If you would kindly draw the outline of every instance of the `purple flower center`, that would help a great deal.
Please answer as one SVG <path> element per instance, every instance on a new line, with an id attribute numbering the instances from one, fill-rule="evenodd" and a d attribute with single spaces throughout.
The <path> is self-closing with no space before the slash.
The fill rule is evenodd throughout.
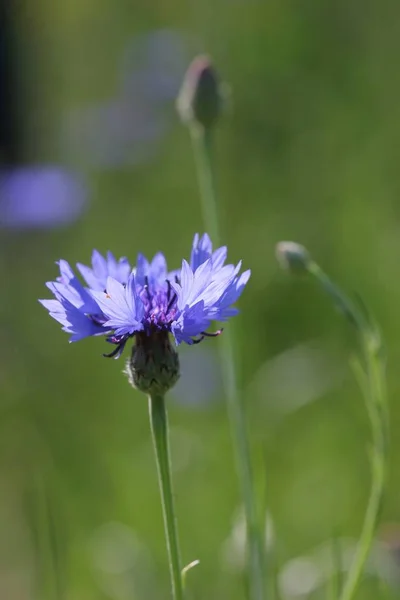
<path id="1" fill-rule="evenodd" d="M 144 286 L 139 294 L 139 296 L 143 304 L 145 313 L 144 320 L 145 329 L 151 330 L 155 328 L 160 329 L 167 329 L 173 320 L 177 310 L 176 304 L 177 298 L 175 291 L 172 288 L 170 281 L 166 279 L 166 286 L 152 290 L 149 284 L 148 278 L 146 277 Z"/>
<path id="2" fill-rule="evenodd" d="M 169 328 L 177 312 L 177 296 L 171 285 L 170 281 L 166 280 L 165 285 L 160 287 L 158 285 L 153 288 L 150 286 L 148 277 L 146 275 L 144 286 L 138 289 L 138 295 L 144 307 L 144 316 L 142 322 L 144 327 L 144 335 L 150 336 L 157 331 L 164 331 L 169 332 Z M 116 335 L 112 335 L 107 338 L 108 342 L 116 345 L 116 347 L 110 354 L 103 354 L 107 357 L 119 357 L 125 347 L 127 340 L 139 334 L 139 331 L 131 334 Z M 93 321 L 98 322 L 95 316 L 92 316 Z"/>

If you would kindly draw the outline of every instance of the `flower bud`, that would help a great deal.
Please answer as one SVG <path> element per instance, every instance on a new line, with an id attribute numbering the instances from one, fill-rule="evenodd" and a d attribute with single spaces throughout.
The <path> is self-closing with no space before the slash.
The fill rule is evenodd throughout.
<path id="1" fill-rule="evenodd" d="M 179 369 L 179 359 L 178 354 L 171 343 L 168 332 L 156 330 L 149 334 L 142 332 L 136 334 L 136 342 L 132 349 L 131 357 L 127 363 L 125 371 L 132 386 L 141 391 L 147 394 L 154 395 L 163 395 L 176 384 L 180 376 Z"/>
<path id="2" fill-rule="evenodd" d="M 221 111 L 222 101 L 221 89 L 217 74 L 210 60 L 207 56 L 197 56 L 190 65 L 185 75 L 181 89 L 179 93 L 176 105 L 179 114 L 183 122 L 190 124 L 195 123 L 207 129 L 211 128 L 217 121 Z"/>
<path id="3" fill-rule="evenodd" d="M 289 241 L 281 241 L 276 246 L 276 256 L 279 263 L 282 267 L 292 272 L 303 272 L 307 271 L 311 261 L 308 251 L 305 247 L 297 243 Z"/>

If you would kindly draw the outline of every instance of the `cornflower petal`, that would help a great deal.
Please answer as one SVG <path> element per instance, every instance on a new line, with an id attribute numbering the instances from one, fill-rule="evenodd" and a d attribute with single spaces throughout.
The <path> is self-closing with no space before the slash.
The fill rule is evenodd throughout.
<path id="1" fill-rule="evenodd" d="M 48 310 L 51 315 L 56 314 L 61 314 L 65 312 L 61 304 L 58 300 L 54 299 L 40 299 L 39 302 Z"/>
<path id="2" fill-rule="evenodd" d="M 63 326 L 62 328 L 66 333 L 71 333 L 70 342 L 77 341 L 89 336 L 101 335 L 108 332 L 105 328 L 97 324 L 77 308 L 65 298 L 62 297 L 58 300 L 38 300 L 49 312 L 51 317 L 58 321 Z"/>
<path id="3" fill-rule="evenodd" d="M 124 256 L 117 261 L 117 260 L 111 251 L 107 251 L 107 267 L 108 271 L 107 275 L 112 277 L 121 283 L 126 283 L 132 270 L 128 261 Z"/>
<path id="4" fill-rule="evenodd" d="M 92 270 L 93 274 L 97 280 L 97 285 L 101 285 L 106 282 L 108 275 L 107 263 L 106 258 L 102 256 L 100 252 L 95 249 L 92 254 Z"/>
<path id="5" fill-rule="evenodd" d="M 92 268 L 89 267 L 80 263 L 77 263 L 77 267 L 90 289 L 98 291 L 104 291 L 108 276 L 111 276 L 121 283 L 126 283 L 128 279 L 131 269 L 129 262 L 124 256 L 117 261 L 114 255 L 110 252 L 107 253 L 107 258 L 103 257 L 97 250 L 93 250 L 92 257 Z"/>
<path id="6" fill-rule="evenodd" d="M 183 288 L 182 291 L 182 301 L 184 304 L 191 305 L 201 299 L 203 294 L 207 288 L 211 281 L 213 270 L 211 259 L 208 259 L 195 270 L 191 284 L 187 289 Z"/>
<path id="7" fill-rule="evenodd" d="M 129 278 L 128 283 L 126 287 L 111 277 L 107 277 L 106 292 L 91 291 L 91 293 L 99 305 L 107 319 L 104 324 L 104 326 L 114 329 L 116 336 L 130 334 L 143 329 L 143 325 L 140 321 L 142 314 L 142 310 L 136 306 L 140 301 L 136 295 L 134 274 L 132 273 Z"/>
<path id="8" fill-rule="evenodd" d="M 212 243 L 208 234 L 204 234 L 200 239 L 199 234 L 195 234 L 193 241 L 190 262 L 190 266 L 194 272 L 203 263 L 210 258 L 212 251 Z"/>
<path id="9" fill-rule="evenodd" d="M 137 258 L 136 267 L 136 283 L 140 286 L 145 286 L 146 277 L 148 276 L 150 264 L 146 257 L 143 254 L 139 253 Z"/>
<path id="10" fill-rule="evenodd" d="M 143 254 L 139 254 L 137 259 L 136 278 L 136 284 L 143 287 L 147 283 L 152 286 L 164 285 L 167 278 L 167 263 L 164 255 L 160 252 L 154 256 L 152 261 L 150 263 L 148 260 Z"/>
<path id="11" fill-rule="evenodd" d="M 185 342 L 189 344 L 193 343 L 193 337 L 197 336 L 209 327 L 211 323 L 209 319 L 204 314 L 204 302 L 200 301 L 193 306 L 188 308 L 183 312 L 182 312 L 178 320 L 174 321 L 171 325 L 171 330 L 178 345 L 182 342 Z"/>
<path id="12" fill-rule="evenodd" d="M 170 282 L 177 295 L 177 305 L 179 310 L 182 310 L 187 303 L 187 298 L 191 291 L 194 279 L 194 275 L 192 270 L 186 260 L 183 260 L 181 269 L 180 274 L 178 277 L 180 283 L 174 282 Z"/>
<path id="13" fill-rule="evenodd" d="M 67 300 L 84 314 L 98 314 L 100 311 L 98 306 L 94 300 L 85 289 L 79 290 L 76 287 L 58 282 L 48 282 L 47 287 L 52 291 L 55 296 L 59 298 L 61 297 Z"/>
<path id="14" fill-rule="evenodd" d="M 155 255 L 151 263 L 150 268 L 150 280 L 154 283 L 164 283 L 166 279 L 167 275 L 167 263 L 164 255 L 160 252 Z"/>
<path id="15" fill-rule="evenodd" d="M 135 282 L 135 277 L 133 273 L 131 273 L 125 291 L 126 298 L 128 307 L 132 314 L 136 314 L 136 319 L 141 320 L 143 316 L 143 304 L 137 294 Z"/>
<path id="16" fill-rule="evenodd" d="M 212 258 L 213 268 L 216 270 L 222 267 L 227 257 L 227 247 L 223 246 L 214 251 L 211 257 Z"/>
<path id="17" fill-rule="evenodd" d="M 236 303 L 244 289 L 251 275 L 251 271 L 247 269 L 239 278 L 235 278 L 222 295 L 220 299 L 212 309 L 209 316 L 214 320 L 224 321 L 238 313 L 237 309 L 231 307 L 232 304 Z"/>
<path id="18" fill-rule="evenodd" d="M 177 302 L 178 307 L 181 311 L 186 305 L 191 305 L 199 300 L 199 298 L 212 280 L 213 269 L 211 260 L 209 259 L 198 267 L 194 273 L 188 263 L 183 259 L 180 277 L 180 284 L 176 283 L 171 283 L 177 294 L 178 299 Z"/>
<path id="19" fill-rule="evenodd" d="M 78 279 L 67 261 L 61 259 L 58 263 L 60 274 L 56 282 L 49 282 L 45 285 L 57 296 L 57 294 L 68 299 L 73 305 L 81 310 L 81 312 L 86 313 L 96 314 L 100 312 L 98 306 L 88 292 L 82 285 Z"/>
<path id="20" fill-rule="evenodd" d="M 223 266 L 227 256 L 227 249 L 225 245 L 212 252 L 213 247 L 209 236 L 205 233 L 200 239 L 199 234 L 195 234 L 193 241 L 190 261 L 190 265 L 193 271 L 193 272 L 203 263 L 211 257 L 214 269 L 217 270 Z"/>

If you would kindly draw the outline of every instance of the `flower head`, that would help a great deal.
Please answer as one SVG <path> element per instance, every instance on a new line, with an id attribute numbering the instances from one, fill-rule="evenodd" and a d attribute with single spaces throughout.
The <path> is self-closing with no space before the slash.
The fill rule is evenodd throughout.
<path id="1" fill-rule="evenodd" d="M 168 339 L 171 332 L 177 345 L 184 341 L 188 344 L 198 343 L 206 337 L 218 335 L 221 331 L 207 333 L 212 321 L 224 321 L 238 312 L 232 306 L 239 297 L 250 276 L 250 270 L 240 274 L 241 265 L 225 265 L 227 250 L 224 246 L 213 252 L 211 240 L 206 233 L 201 238 L 196 234 L 193 241 L 190 261 L 183 260 L 181 268 L 168 273 L 166 260 L 163 254 L 157 253 L 151 262 L 139 253 L 136 265 L 133 269 L 126 258 L 117 259 L 109 252 L 105 258 L 98 251 L 93 251 L 91 268 L 78 263 L 77 267 L 85 282 L 85 287 L 65 260 L 59 260 L 60 275 L 55 282 L 46 283 L 55 298 L 51 300 L 39 300 L 52 316 L 63 325 L 63 330 L 71 334 L 70 341 L 76 341 L 88 336 L 107 335 L 107 341 L 116 347 L 108 356 L 119 357 L 129 339 L 135 336 L 137 349 L 144 348 L 145 352 L 154 354 L 154 341 L 164 340 L 162 345 L 169 350 Z M 136 365 L 139 350 L 136 350 Z"/>
<path id="2" fill-rule="evenodd" d="M 176 104 L 178 112 L 183 122 L 188 124 L 195 123 L 206 129 L 212 128 L 217 121 L 220 115 L 223 102 L 223 96 L 218 76 L 208 56 L 197 56 L 190 65 L 185 75 L 183 83 Z"/>
<path id="3" fill-rule="evenodd" d="M 283 268 L 293 272 L 306 272 L 310 263 L 310 255 L 305 247 L 295 242 L 289 241 L 281 241 L 276 246 L 276 256 L 278 261 Z"/>

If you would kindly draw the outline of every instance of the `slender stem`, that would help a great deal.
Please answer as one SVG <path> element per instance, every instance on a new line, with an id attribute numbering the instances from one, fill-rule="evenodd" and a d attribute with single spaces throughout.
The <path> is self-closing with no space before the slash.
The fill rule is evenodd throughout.
<path id="1" fill-rule="evenodd" d="M 150 422 L 156 458 L 159 483 L 168 555 L 172 588 L 172 594 L 173 600 L 183 600 L 182 581 L 181 576 L 180 557 L 176 521 L 173 498 L 170 464 L 170 459 L 168 433 L 168 423 L 167 414 L 164 397 L 160 395 L 149 396 L 149 412 Z"/>
<path id="2" fill-rule="evenodd" d="M 331 544 L 331 558 L 333 570 L 331 579 L 328 591 L 329 593 L 328 598 L 331 600 L 338 600 L 342 586 L 342 571 L 343 565 L 341 544 L 336 532 L 333 533 Z"/>
<path id="3" fill-rule="evenodd" d="M 245 414 L 241 396 L 237 386 L 235 371 L 234 342 L 230 330 L 226 329 L 222 337 L 221 344 L 223 382 L 227 399 L 229 416 L 236 458 L 237 469 L 243 498 L 247 528 L 247 541 L 249 553 L 250 589 L 250 596 L 252 600 L 262 600 L 265 596 L 265 582 L 264 578 L 265 558 L 264 544 L 257 512 L 254 483 Z M 216 244 L 220 243 L 218 212 L 212 164 L 212 134 L 210 130 L 206 130 L 197 126 L 192 126 L 190 130 L 193 144 L 200 190 L 204 222 L 209 233 Z"/>
<path id="4" fill-rule="evenodd" d="M 386 395 L 386 381 L 384 363 L 382 356 L 382 344 L 379 331 L 375 324 L 369 319 L 368 315 L 363 314 L 335 284 L 317 264 L 311 261 L 306 268 L 315 277 L 345 315 L 355 326 L 360 336 L 363 355 L 363 366 L 358 363 L 358 374 L 371 426 L 373 442 L 371 457 L 371 474 L 372 478 L 370 494 L 360 536 L 357 545 L 356 551 L 346 577 L 339 600 L 352 600 L 359 584 L 373 541 L 378 522 L 385 488 L 386 475 L 387 450 L 389 438 L 389 419 Z"/>
<path id="5" fill-rule="evenodd" d="M 320 268 L 318 264 L 312 261 L 307 266 L 307 270 L 316 278 L 328 294 L 333 300 L 336 306 L 342 313 L 357 329 L 361 333 L 367 326 L 364 316 L 360 312 L 343 292 L 340 288 L 336 286 L 326 273 Z"/>
<path id="6" fill-rule="evenodd" d="M 198 181 L 200 189 L 201 203 L 203 215 L 203 219 L 209 234 L 215 245 L 220 245 L 219 220 L 214 181 L 214 175 L 212 163 L 212 132 L 197 125 L 191 125 L 190 131 L 196 163 Z"/>
<path id="7" fill-rule="evenodd" d="M 38 552 L 37 553 L 39 563 L 41 595 L 45 600 L 55 600 L 59 597 L 59 593 L 57 576 L 56 559 L 52 542 L 52 530 L 47 492 L 43 473 L 38 470 L 35 474 L 36 496 L 37 512 L 36 517 L 37 521 L 36 526 Z"/>
<path id="8" fill-rule="evenodd" d="M 381 360 L 367 338 L 363 344 L 365 349 L 366 371 L 369 396 L 367 400 L 373 435 L 373 453 L 371 457 L 372 475 L 371 491 L 357 548 L 343 587 L 340 600 L 351 600 L 354 596 L 364 569 L 373 541 L 377 525 L 383 498 L 386 476 L 386 451 L 385 414 L 380 411 L 386 406 L 384 393 L 385 383 Z"/>

